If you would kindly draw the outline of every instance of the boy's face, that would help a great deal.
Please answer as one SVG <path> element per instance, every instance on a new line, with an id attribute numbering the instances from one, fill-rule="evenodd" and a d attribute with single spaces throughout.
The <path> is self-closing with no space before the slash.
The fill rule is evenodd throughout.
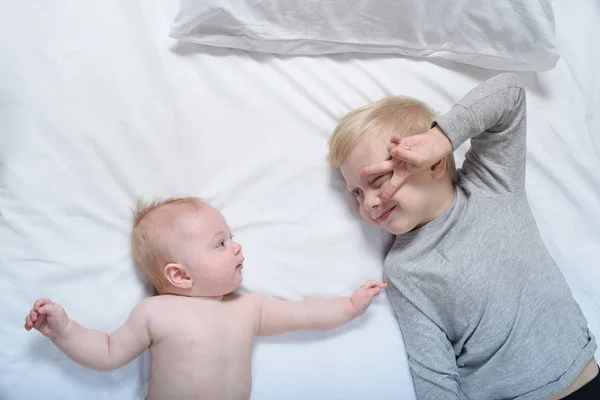
<path id="1" fill-rule="evenodd" d="M 180 250 L 185 261 L 186 272 L 191 276 L 194 281 L 195 292 L 202 296 L 220 296 L 234 291 L 242 282 L 242 271 L 244 259 L 241 245 L 233 240 L 230 229 L 221 213 L 216 209 L 207 205 L 204 205 L 196 211 L 192 221 L 187 224 L 185 235 Z"/>
<path id="2" fill-rule="evenodd" d="M 360 176 L 361 169 L 367 166 L 391 159 L 387 146 L 389 139 L 384 135 L 375 135 L 375 136 L 363 139 L 350 154 L 339 168 L 346 182 L 347 188 L 357 200 L 361 216 L 370 223 L 393 234 L 398 235 L 409 232 L 431 221 L 434 207 L 431 194 L 431 185 L 435 183 L 428 170 L 408 177 L 388 202 L 382 203 L 381 196 L 384 186 L 392 176 L 392 172 L 377 175 L 365 176 Z"/>

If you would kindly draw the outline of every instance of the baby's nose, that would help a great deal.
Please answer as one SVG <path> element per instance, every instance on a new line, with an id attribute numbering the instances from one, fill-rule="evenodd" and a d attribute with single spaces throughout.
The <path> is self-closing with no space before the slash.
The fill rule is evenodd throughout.
<path id="1" fill-rule="evenodd" d="M 239 254 L 241 252 L 242 248 L 241 244 L 240 244 L 236 242 L 235 241 L 233 248 L 234 246 L 234 250 L 235 254 Z"/>

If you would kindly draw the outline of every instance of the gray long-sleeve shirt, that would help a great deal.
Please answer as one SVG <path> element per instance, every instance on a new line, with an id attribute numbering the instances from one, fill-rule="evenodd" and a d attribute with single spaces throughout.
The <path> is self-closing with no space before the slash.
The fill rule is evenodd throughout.
<path id="1" fill-rule="evenodd" d="M 565 279 L 543 243 L 527 201 L 525 191 L 526 110 L 524 90 L 516 74 L 502 74 L 487 81 L 470 92 L 446 114 L 436 121 L 450 139 L 454 149 L 471 138 L 471 147 L 458 174 L 453 205 L 439 217 L 419 229 L 397 237 L 385 261 L 385 276 L 390 285 L 388 292 L 402 331 L 418 399 L 459 399 L 459 386 L 468 399 L 543 399 L 564 389 L 574 380 L 593 356 L 596 349 L 595 339 L 587 327 L 587 321 L 572 295 Z"/>

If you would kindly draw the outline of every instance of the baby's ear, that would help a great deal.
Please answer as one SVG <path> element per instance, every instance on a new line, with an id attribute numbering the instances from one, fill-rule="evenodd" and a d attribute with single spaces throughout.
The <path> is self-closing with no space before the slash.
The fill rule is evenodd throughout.
<path id="1" fill-rule="evenodd" d="M 169 283 L 175 287 L 183 289 L 190 289 L 193 285 L 193 280 L 187 273 L 185 266 L 177 263 L 168 263 L 164 268 L 164 275 L 166 279 Z"/>

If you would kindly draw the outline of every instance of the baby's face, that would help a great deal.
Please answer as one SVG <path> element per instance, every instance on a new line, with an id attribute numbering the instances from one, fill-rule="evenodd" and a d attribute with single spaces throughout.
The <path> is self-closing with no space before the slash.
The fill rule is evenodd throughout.
<path id="1" fill-rule="evenodd" d="M 387 146 L 389 139 L 384 135 L 375 135 L 371 138 L 363 139 L 340 166 L 340 170 L 346 182 L 347 188 L 357 200 L 361 216 L 370 223 L 397 235 L 409 232 L 428 222 L 431 212 L 432 204 L 429 185 L 433 183 L 430 176 L 425 172 L 412 175 L 406 179 L 402 185 L 387 203 L 382 202 L 381 197 L 384 186 L 392 176 L 392 172 L 376 175 L 361 177 L 360 172 L 363 167 L 391 159 Z"/>
<path id="2" fill-rule="evenodd" d="M 216 209 L 208 205 L 204 205 L 195 211 L 194 220 L 189 223 L 180 247 L 187 273 L 194 279 L 194 292 L 200 296 L 221 296 L 233 291 L 242 283 L 242 271 L 244 259 L 241 245 L 234 241 L 229 227 L 221 213 Z"/>

